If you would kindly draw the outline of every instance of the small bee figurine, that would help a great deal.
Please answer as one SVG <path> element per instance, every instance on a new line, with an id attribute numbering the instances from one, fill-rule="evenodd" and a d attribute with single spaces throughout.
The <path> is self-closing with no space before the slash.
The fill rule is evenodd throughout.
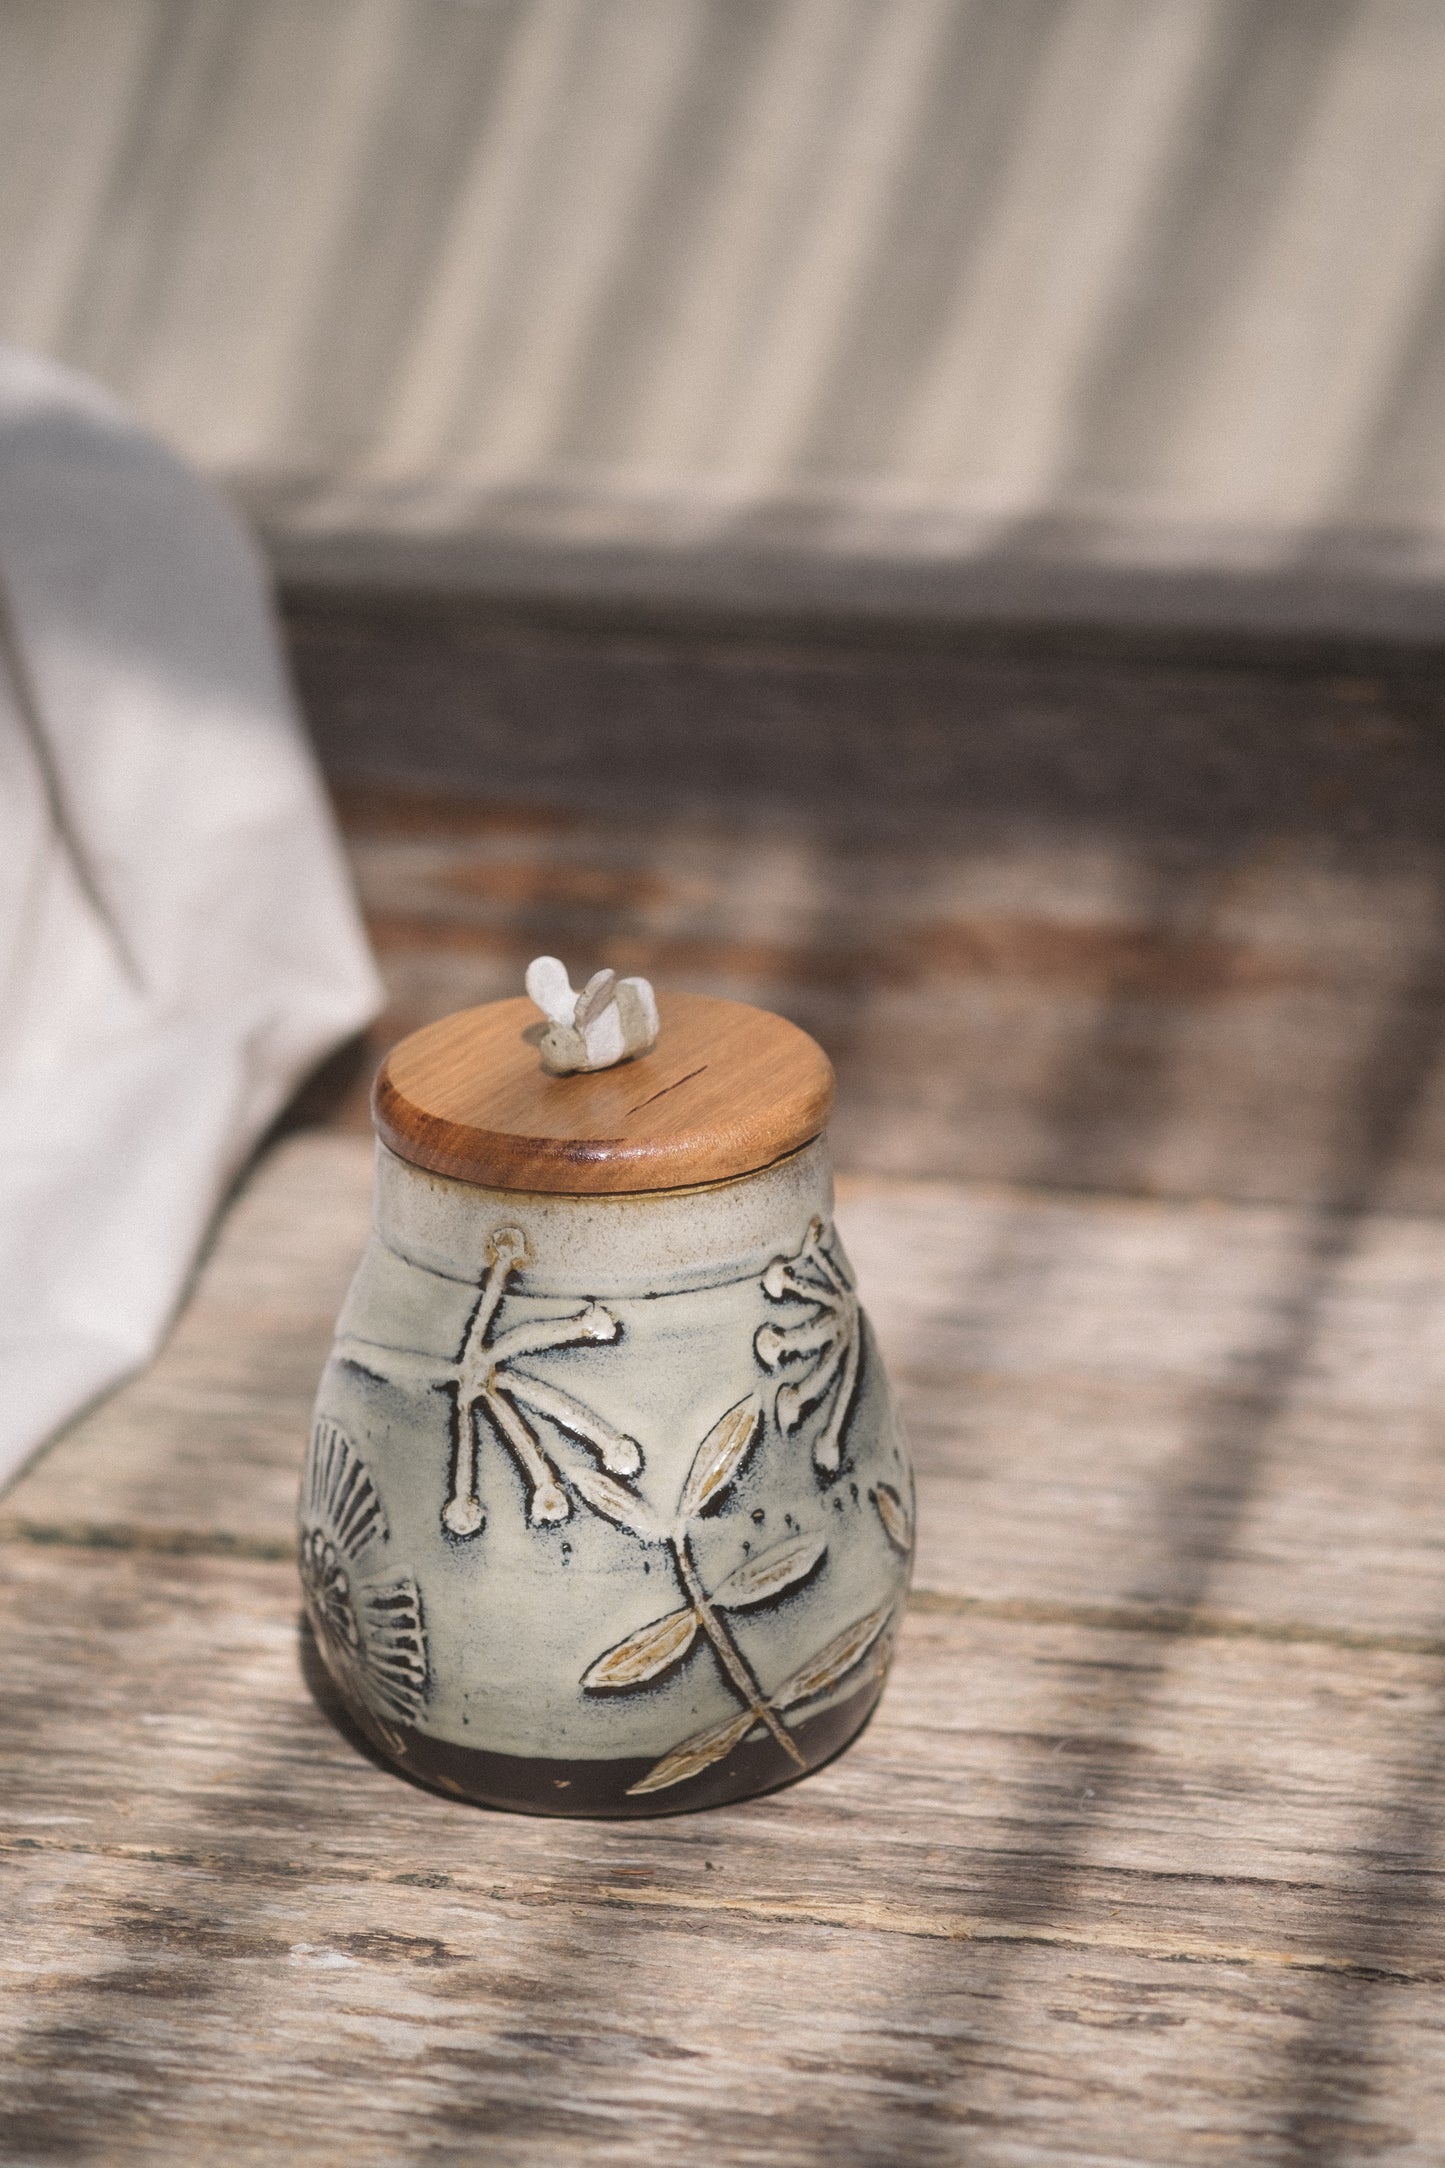
<path id="1" fill-rule="evenodd" d="M 556 957 L 542 956 L 530 963 L 525 978 L 526 993 L 549 1021 L 538 1045 L 544 1070 L 553 1075 L 597 1071 L 649 1052 L 657 1042 L 660 1023 L 652 985 L 641 977 L 619 978 L 610 968 L 597 971 L 579 993 L 572 988 L 566 968 Z"/>

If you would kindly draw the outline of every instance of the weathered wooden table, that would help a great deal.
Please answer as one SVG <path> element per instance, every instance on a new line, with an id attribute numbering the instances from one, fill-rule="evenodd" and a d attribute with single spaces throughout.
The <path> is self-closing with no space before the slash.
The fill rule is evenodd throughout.
<path id="1" fill-rule="evenodd" d="M 841 1223 L 904 1401 L 921 1479 L 917 1584 L 890 1691 L 860 1744 L 815 1778 L 747 1807 L 641 1825 L 540 1823 L 470 1810 L 388 1774 L 340 1728 L 299 1620 L 290 1516 L 310 1397 L 368 1214 L 363 1064 L 337 1064 L 241 1188 L 161 1360 L 57 1442 L 3 1502 L 5 1989 L 0 2154 L 7 2163 L 175 2161 L 626 2163 L 1438 2162 L 1445 2154 L 1441 1771 L 1445 1756 L 1445 1117 L 1441 700 L 1426 666 L 1310 657 L 1246 667 L 619 632 L 309 607 L 294 613 L 298 657 L 393 997 L 377 1043 L 428 1015 L 509 990 L 539 948 L 778 1005 L 819 1032 L 840 1066 Z"/>

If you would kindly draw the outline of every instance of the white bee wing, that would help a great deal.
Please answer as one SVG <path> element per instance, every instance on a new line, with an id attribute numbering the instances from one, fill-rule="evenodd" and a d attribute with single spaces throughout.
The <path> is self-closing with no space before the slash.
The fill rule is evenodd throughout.
<path id="1" fill-rule="evenodd" d="M 571 987 L 566 968 L 559 959 L 549 956 L 535 958 L 529 965 L 525 977 L 526 992 L 538 1008 L 555 1023 L 570 1026 L 574 1020 L 578 997 Z"/>

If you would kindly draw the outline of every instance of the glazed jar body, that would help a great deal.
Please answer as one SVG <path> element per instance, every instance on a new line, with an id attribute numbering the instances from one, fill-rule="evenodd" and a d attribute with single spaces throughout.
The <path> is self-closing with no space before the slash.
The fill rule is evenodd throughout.
<path id="1" fill-rule="evenodd" d="M 302 1578 L 319 1647 L 353 1714 L 381 1749 L 412 1774 L 478 1802 L 556 1814 L 625 1815 L 677 1811 L 765 1791 L 829 1757 L 862 1725 L 880 1691 L 910 1558 L 913 1483 L 885 1377 L 832 1225 L 832 1183 L 822 1139 L 759 1173 L 699 1190 L 583 1197 L 492 1191 L 423 1171 L 379 1147 L 373 1235 L 349 1294 L 319 1393 L 301 1503 Z"/>

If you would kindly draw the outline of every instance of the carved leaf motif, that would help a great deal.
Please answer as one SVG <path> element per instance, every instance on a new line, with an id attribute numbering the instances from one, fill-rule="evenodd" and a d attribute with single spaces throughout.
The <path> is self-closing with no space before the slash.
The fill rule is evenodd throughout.
<path id="1" fill-rule="evenodd" d="M 571 1488 L 597 1513 L 646 1542 L 661 1541 L 658 1529 L 653 1526 L 642 1502 L 636 1495 L 606 1474 L 586 1467 L 568 1468 L 566 1479 Z"/>
<path id="2" fill-rule="evenodd" d="M 727 1411 L 702 1442 L 695 1455 L 678 1509 L 679 1525 L 689 1521 L 728 1487 L 755 1440 L 760 1426 L 761 1411 L 755 1396 L 750 1396 Z"/>
<path id="3" fill-rule="evenodd" d="M 748 1560 L 725 1579 L 711 1594 L 711 1601 L 716 1607 L 736 1609 L 762 1602 L 802 1580 L 812 1572 L 826 1551 L 826 1538 L 799 1537 L 779 1544 Z"/>
<path id="4" fill-rule="evenodd" d="M 890 1485 L 880 1482 L 876 1487 L 875 1502 L 879 1515 L 889 1539 L 900 1552 L 906 1555 L 911 1547 L 912 1531 L 910 1515 L 899 1493 Z"/>
<path id="5" fill-rule="evenodd" d="M 751 1710 L 745 1710 L 724 1723 L 692 1737 L 661 1760 L 637 1783 L 628 1788 L 629 1795 L 651 1793 L 672 1786 L 698 1774 L 725 1756 L 744 1736 L 756 1720 Z"/>
<path id="6" fill-rule="evenodd" d="M 628 1688 L 652 1679 L 683 1655 L 692 1643 L 699 1623 L 695 1610 L 688 1605 L 642 1627 L 599 1657 L 582 1676 L 581 1685 L 591 1691 Z"/>
<path id="7" fill-rule="evenodd" d="M 862 1660 L 888 1622 L 892 1606 L 885 1605 L 854 1622 L 832 1640 L 782 1686 L 773 1698 L 775 1707 L 785 1708 L 829 1690 Z"/>

